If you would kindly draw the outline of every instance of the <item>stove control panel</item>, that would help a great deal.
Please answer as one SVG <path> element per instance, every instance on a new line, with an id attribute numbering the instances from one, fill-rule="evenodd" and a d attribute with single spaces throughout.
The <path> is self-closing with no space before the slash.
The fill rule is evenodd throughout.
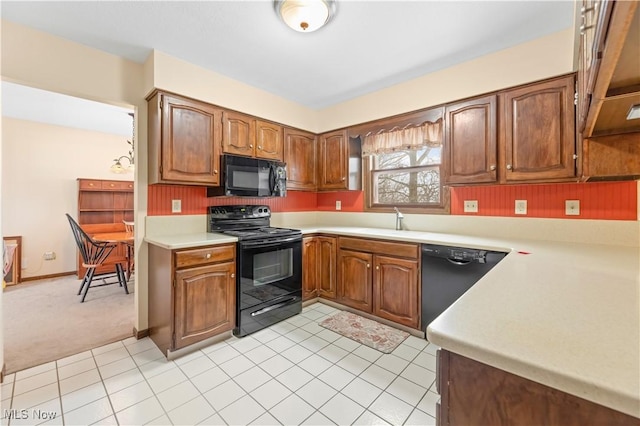
<path id="1" fill-rule="evenodd" d="M 209 208 L 208 215 L 210 219 L 252 219 L 269 218 L 271 215 L 269 206 L 263 205 L 228 205 L 224 206 L 210 206 Z"/>

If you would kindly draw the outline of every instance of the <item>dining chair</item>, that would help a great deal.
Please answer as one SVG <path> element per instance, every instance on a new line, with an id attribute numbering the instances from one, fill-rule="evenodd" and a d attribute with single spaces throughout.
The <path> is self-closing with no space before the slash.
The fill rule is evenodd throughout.
<path id="1" fill-rule="evenodd" d="M 88 291 L 90 287 L 98 287 L 117 283 L 124 288 L 126 294 L 129 294 L 127 282 L 122 264 L 127 262 L 126 258 L 121 256 L 117 257 L 109 256 L 117 245 L 117 243 L 102 242 L 94 241 L 69 214 L 66 214 L 72 230 L 74 237 L 82 258 L 82 266 L 87 269 L 82 280 L 78 295 L 82 294 L 81 303 L 84 302 Z M 96 274 L 96 269 L 103 266 L 110 266 L 115 267 L 115 276 L 112 272 L 106 273 L 100 273 Z M 92 285 L 94 278 L 99 278 L 103 284 L 96 284 Z M 107 281 L 112 278 L 116 278 L 118 281 Z"/>
<path id="2" fill-rule="evenodd" d="M 126 278 L 128 282 L 134 270 L 135 265 L 134 262 L 134 241 L 126 241 L 127 255 L 127 259 Z M 123 220 L 125 227 L 125 231 L 128 233 L 134 233 L 134 221 L 127 221 Z"/>

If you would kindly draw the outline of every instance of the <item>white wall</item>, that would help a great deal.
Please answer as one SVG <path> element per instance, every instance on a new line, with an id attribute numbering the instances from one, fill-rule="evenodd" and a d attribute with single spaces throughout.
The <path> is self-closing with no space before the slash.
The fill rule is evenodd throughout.
<path id="1" fill-rule="evenodd" d="M 133 180 L 133 174 L 115 174 L 108 171 L 114 159 L 127 153 L 129 147 L 127 137 L 3 117 L 2 135 L 3 149 L 2 223 L 5 235 L 22 235 L 22 278 L 69 272 L 76 269 L 75 245 L 65 213 L 78 217 L 78 178 L 125 180 Z M 44 251 L 55 251 L 56 260 L 43 261 Z"/>

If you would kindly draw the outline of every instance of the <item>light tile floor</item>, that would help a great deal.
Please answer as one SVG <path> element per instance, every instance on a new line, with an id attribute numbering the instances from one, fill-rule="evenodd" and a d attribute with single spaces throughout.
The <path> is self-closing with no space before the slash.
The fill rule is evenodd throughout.
<path id="1" fill-rule="evenodd" d="M 169 362 L 150 339 L 128 339 L 9 375 L 2 385 L 2 425 L 44 424 L 49 425 L 141 425 L 252 424 L 315 425 L 352 424 L 435 425 L 435 406 L 438 396 L 435 392 L 435 346 L 412 335 L 390 354 L 384 354 L 318 326 L 319 322 L 338 310 L 320 303 L 304 307 L 302 314 L 241 339 L 233 337 Z"/>

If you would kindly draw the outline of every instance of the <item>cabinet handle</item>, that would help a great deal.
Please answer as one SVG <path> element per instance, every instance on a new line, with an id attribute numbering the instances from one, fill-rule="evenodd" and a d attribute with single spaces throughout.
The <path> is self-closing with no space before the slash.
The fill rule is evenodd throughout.
<path id="1" fill-rule="evenodd" d="M 206 259 L 210 259 L 211 257 L 211 253 L 208 253 L 205 255 Z"/>
<path id="2" fill-rule="evenodd" d="M 218 174 L 218 171 L 214 169 L 213 172 L 214 174 Z"/>
<path id="3" fill-rule="evenodd" d="M 496 166 L 495 165 L 491 165 L 490 168 L 491 171 L 495 171 L 496 170 Z"/>
<path id="4" fill-rule="evenodd" d="M 232 278 L 235 278 L 235 273 L 233 273 L 229 276 Z"/>
<path id="5" fill-rule="evenodd" d="M 368 262 L 366 266 L 368 268 L 370 268 L 370 264 Z"/>
<path id="6" fill-rule="evenodd" d="M 342 177 L 341 180 L 341 181 L 345 181 L 346 179 L 346 177 Z"/>
<path id="7" fill-rule="evenodd" d="M 253 148 L 253 145 L 251 144 L 248 146 L 251 148 Z"/>
<path id="8" fill-rule="evenodd" d="M 512 170 L 512 165 L 508 164 L 507 163 L 506 169 L 508 170 Z"/>
<path id="9" fill-rule="evenodd" d="M 379 270 L 380 268 L 378 264 L 376 267 L 376 270 Z"/>
<path id="10" fill-rule="evenodd" d="M 115 186 L 112 182 L 112 184 L 110 184 L 110 187 L 114 187 Z"/>
<path id="11" fill-rule="evenodd" d="M 90 183 L 89 186 L 94 186 L 94 184 L 92 183 Z"/>
<path id="12" fill-rule="evenodd" d="M 262 146 L 258 146 L 258 149 L 261 150 L 262 150 Z"/>

